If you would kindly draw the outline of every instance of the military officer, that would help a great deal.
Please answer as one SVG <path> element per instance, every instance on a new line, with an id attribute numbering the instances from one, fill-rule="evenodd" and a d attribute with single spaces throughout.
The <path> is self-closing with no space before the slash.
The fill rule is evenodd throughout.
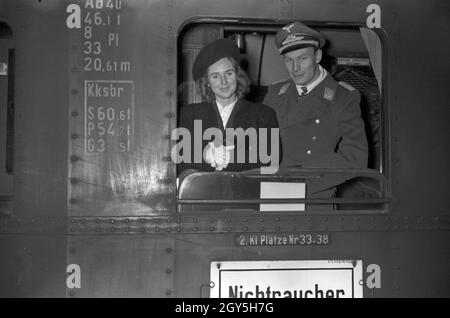
<path id="1" fill-rule="evenodd" d="M 275 43 L 280 55 L 283 55 L 286 68 L 290 75 L 289 79 L 278 82 L 271 85 L 263 103 L 275 109 L 279 123 L 282 146 L 282 156 L 281 167 L 292 167 L 296 166 L 320 168 L 366 168 L 368 156 L 368 148 L 363 121 L 361 117 L 359 92 L 346 83 L 335 81 L 327 71 L 319 64 L 322 57 L 322 48 L 325 43 L 324 37 L 318 32 L 299 22 L 294 22 L 284 27 L 275 35 Z M 333 194 L 335 186 L 345 181 L 346 177 L 329 174 L 316 181 L 307 183 L 307 194 L 319 197 L 327 197 Z"/>

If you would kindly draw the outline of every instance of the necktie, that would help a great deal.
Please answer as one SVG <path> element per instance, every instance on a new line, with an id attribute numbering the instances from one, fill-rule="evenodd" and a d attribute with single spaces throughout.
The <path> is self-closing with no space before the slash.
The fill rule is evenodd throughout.
<path id="1" fill-rule="evenodd" d="M 301 89 L 302 93 L 301 94 L 301 96 L 307 95 L 306 94 L 308 91 L 306 86 L 302 86 Z"/>

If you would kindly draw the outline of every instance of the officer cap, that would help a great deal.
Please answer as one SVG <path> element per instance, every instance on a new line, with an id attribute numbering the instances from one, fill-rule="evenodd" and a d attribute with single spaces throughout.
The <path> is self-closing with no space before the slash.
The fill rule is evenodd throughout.
<path id="1" fill-rule="evenodd" d="M 280 54 L 283 54 L 290 51 L 307 47 L 312 47 L 321 48 L 325 43 L 325 39 L 319 32 L 314 30 L 307 26 L 299 22 L 295 22 L 290 24 L 283 27 L 275 36 L 275 44 L 278 49 Z"/>
<path id="2" fill-rule="evenodd" d="M 195 82 L 196 81 L 201 78 L 208 67 L 223 58 L 228 57 L 232 57 L 239 63 L 240 52 L 237 46 L 234 41 L 227 39 L 220 39 L 210 43 L 201 49 L 194 62 L 192 71 Z"/>

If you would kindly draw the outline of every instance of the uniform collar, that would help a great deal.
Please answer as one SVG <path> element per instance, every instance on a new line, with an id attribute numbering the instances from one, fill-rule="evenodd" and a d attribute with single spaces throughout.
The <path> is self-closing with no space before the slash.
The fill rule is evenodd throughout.
<path id="1" fill-rule="evenodd" d="M 303 85 L 295 85 L 298 93 L 301 96 L 307 95 L 309 93 L 322 82 L 325 78 L 327 74 L 327 71 L 320 65 L 318 65 L 319 69 L 319 75 L 314 81 L 309 84 L 305 86 Z M 303 93 L 303 91 L 306 86 L 306 93 Z"/>

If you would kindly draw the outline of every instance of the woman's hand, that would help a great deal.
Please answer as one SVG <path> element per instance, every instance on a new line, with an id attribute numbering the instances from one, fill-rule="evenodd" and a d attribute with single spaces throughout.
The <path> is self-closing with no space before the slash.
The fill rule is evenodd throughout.
<path id="1" fill-rule="evenodd" d="M 218 171 L 220 171 L 227 167 L 231 159 L 231 152 L 234 148 L 234 145 L 230 146 L 225 146 L 221 145 L 217 147 L 211 142 L 206 146 L 208 147 L 205 151 L 205 161 L 208 163 Z"/>

